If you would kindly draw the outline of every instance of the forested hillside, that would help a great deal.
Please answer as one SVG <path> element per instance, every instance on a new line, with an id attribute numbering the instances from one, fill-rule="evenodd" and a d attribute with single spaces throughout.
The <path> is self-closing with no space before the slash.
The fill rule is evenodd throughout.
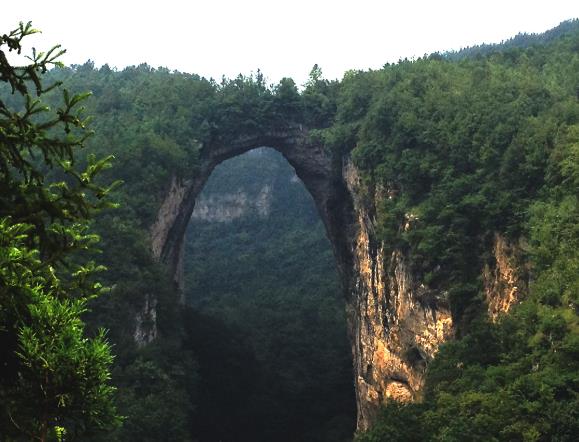
<path id="1" fill-rule="evenodd" d="M 347 376 L 344 337 L 335 274 L 320 224 L 304 194 L 293 194 L 291 182 L 281 187 L 289 205 L 273 198 L 267 218 L 241 216 L 230 222 L 238 227 L 225 236 L 225 223 L 208 223 L 202 233 L 194 219 L 189 232 L 187 297 L 193 309 L 181 307 L 165 266 L 152 258 L 149 230 L 172 176 L 192 176 L 204 147 L 294 123 L 308 128 L 310 139 L 331 154 L 336 165 L 351 159 L 361 176 L 365 199 L 376 198 L 375 231 L 387 263 L 394 250 L 404 254 L 414 275 L 435 302 L 449 304 L 458 335 L 426 363 L 426 383 L 418 404 L 387 405 L 373 429 L 356 437 L 363 441 L 573 440 L 579 432 L 579 23 L 576 19 L 545 35 L 473 51 L 407 60 L 372 71 L 349 71 L 341 81 L 326 81 L 316 65 L 301 91 L 290 78 L 269 86 L 261 73 L 220 82 L 146 65 L 119 70 L 87 64 L 52 69 L 42 76 L 44 82 L 62 81 L 71 94 L 92 90 L 92 96 L 82 101 L 95 134 L 85 140 L 79 119 L 70 117 L 60 89 L 41 90 L 42 100 L 53 107 L 58 140 L 70 140 L 75 152 L 28 157 L 31 146 L 46 146 L 44 139 L 55 134 L 24 110 L 26 102 L 1 71 L 0 104 L 24 117 L 5 111 L 0 114 L 1 180 L 0 331 L 2 358 L 0 434 L 10 440 L 24 440 L 30 436 L 14 423 L 12 408 L 43 390 L 28 391 L 14 380 L 27 378 L 19 342 L 28 342 L 29 359 L 36 354 L 26 327 L 37 325 L 36 318 L 59 306 L 71 329 L 40 328 L 46 336 L 72 336 L 82 349 L 83 336 L 91 337 L 96 352 L 79 359 L 64 352 L 79 364 L 57 383 L 52 405 L 58 412 L 70 398 L 63 393 L 92 354 L 101 367 L 94 385 L 108 385 L 109 348 L 100 327 L 105 327 L 114 355 L 112 382 L 116 387 L 116 413 L 110 400 L 113 390 L 104 387 L 95 420 L 84 414 L 89 405 L 75 402 L 75 424 L 61 417 L 36 419 L 34 406 L 23 411 L 44 433 L 56 438 L 61 428 L 72 428 L 88 440 L 129 441 L 190 440 L 235 440 L 239 433 L 258 440 L 281 430 L 289 440 L 340 440 L 351 429 L 350 398 L 343 388 Z M 493 322 L 488 318 L 482 270 L 495 264 L 490 251 L 497 234 L 519 251 L 523 301 Z M 135 320 L 148 298 L 155 297 L 155 339 L 148 343 L 135 339 Z M 16 146 L 30 162 L 14 175 L 8 146 Z M 256 427 L 239 427 L 254 410 L 268 433 L 256 435 Z M 274 158 L 267 162 L 271 181 L 289 177 Z M 255 186 L 260 180 L 240 173 L 239 182 L 221 181 L 224 187 Z M 59 180 L 81 183 L 69 195 L 61 184 L 46 188 Z M 29 217 L 31 194 L 46 203 Z M 107 267 L 94 284 L 92 260 Z M 41 132 L 21 130 L 28 119 L 38 122 Z M 97 160 L 113 154 L 113 167 L 96 166 Z M 226 433 L 208 435 L 227 417 Z M 67 259 L 54 265 L 50 252 L 64 253 Z M 34 78 L 27 77 L 28 95 L 35 96 Z M 84 236 L 87 228 L 101 237 L 97 253 L 94 235 Z M 32 188 L 26 170 L 31 164 L 35 172 Z M 223 263 L 193 254 L 205 251 Z M 257 278 L 265 266 L 273 272 L 266 278 Z M 123 416 L 123 425 L 115 429 L 116 414 Z M 246 170 L 248 157 L 240 157 L 238 164 Z M 14 143 L 13 132 L 26 140 Z M 84 197 L 95 206 L 85 210 Z M 86 167 L 89 175 L 73 175 Z M 124 185 L 108 189 L 116 179 Z M 68 255 L 71 243 L 80 249 Z M 81 312 L 88 331 L 83 335 Z M 119 204 L 97 204 L 102 199 Z"/>
<path id="2" fill-rule="evenodd" d="M 383 418 L 362 440 L 573 440 L 579 429 L 578 403 L 579 359 L 578 334 L 579 258 L 578 254 L 579 124 L 579 34 L 576 20 L 568 32 L 547 43 L 520 49 L 490 51 L 487 56 L 452 62 L 436 56 L 388 67 L 381 71 L 352 73 L 342 81 L 335 125 L 324 133 L 327 141 L 342 152 L 350 149 L 357 164 L 366 171 L 368 187 L 382 186 L 387 194 L 378 207 L 379 232 L 388 248 L 406 250 L 415 274 L 450 303 L 460 339 L 442 346 L 439 355 L 429 364 L 423 404 L 386 407 Z M 512 312 L 489 324 L 480 270 L 489 262 L 492 239 L 498 232 L 521 249 L 529 288 L 525 298 Z"/>

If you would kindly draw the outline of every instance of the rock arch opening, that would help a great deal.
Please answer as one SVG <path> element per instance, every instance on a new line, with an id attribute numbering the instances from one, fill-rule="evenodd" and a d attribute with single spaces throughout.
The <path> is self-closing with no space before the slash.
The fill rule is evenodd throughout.
<path id="1" fill-rule="evenodd" d="M 178 287 L 182 287 L 183 277 L 182 270 L 183 240 L 188 223 L 194 209 L 197 198 L 216 166 L 227 160 L 263 146 L 269 146 L 281 153 L 294 170 L 312 197 L 331 243 L 344 287 L 350 279 L 352 266 L 352 250 L 350 245 L 354 223 L 353 209 L 350 196 L 342 176 L 341 165 L 322 146 L 311 142 L 308 132 L 299 127 L 290 127 L 283 130 L 254 136 L 240 137 L 234 141 L 225 144 L 215 143 L 204 147 L 201 152 L 199 166 L 191 178 L 172 177 L 167 195 L 159 210 L 156 222 L 152 225 L 151 233 L 153 254 L 168 265 Z"/>
<path id="2" fill-rule="evenodd" d="M 345 304 L 332 250 L 311 196 L 285 159 L 272 149 L 259 148 L 230 159 L 217 166 L 197 198 L 183 246 L 183 298 L 186 305 L 192 306 L 187 327 L 190 346 L 198 357 L 203 387 L 199 390 L 204 410 L 199 410 L 195 429 L 200 440 L 308 440 L 315 431 L 321 440 L 345 440 L 353 433 L 355 410 L 351 354 L 346 334 Z"/>

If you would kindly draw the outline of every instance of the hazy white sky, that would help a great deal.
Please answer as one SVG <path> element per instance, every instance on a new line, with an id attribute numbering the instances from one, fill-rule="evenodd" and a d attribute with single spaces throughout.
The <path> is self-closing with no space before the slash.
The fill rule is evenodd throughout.
<path id="1" fill-rule="evenodd" d="M 42 36 L 34 40 L 34 46 L 41 50 L 59 42 L 68 51 L 63 61 L 67 64 L 83 63 L 90 58 L 99 66 L 105 63 L 118 68 L 145 62 L 155 67 L 161 66 L 220 79 L 222 75 L 233 77 L 240 73 L 247 74 L 260 68 L 272 83 L 285 76 L 292 76 L 299 85 L 304 82 L 312 66 L 318 62 L 327 78 L 341 78 L 345 70 L 376 68 L 404 57 L 412 58 L 433 52 L 454 49 L 485 42 L 499 42 L 520 32 L 542 32 L 567 19 L 579 17 L 579 0 L 573 0 L 349 0 L 160 0 L 101 0 L 97 1 L 67 0 L 0 0 L 0 34 L 16 27 L 19 21 L 32 21 L 34 26 L 43 30 Z"/>

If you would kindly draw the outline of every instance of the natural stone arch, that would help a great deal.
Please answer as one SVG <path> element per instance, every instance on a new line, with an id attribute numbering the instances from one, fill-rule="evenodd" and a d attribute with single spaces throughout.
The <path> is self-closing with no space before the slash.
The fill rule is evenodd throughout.
<path id="1" fill-rule="evenodd" d="M 199 164 L 194 176 L 188 179 L 172 178 L 168 195 L 164 200 L 159 211 L 157 219 L 151 230 L 152 246 L 154 256 L 168 265 L 178 287 L 182 284 L 182 246 L 186 228 L 194 208 L 196 200 L 206 182 L 216 166 L 227 160 L 259 147 L 270 147 L 280 152 L 294 169 L 313 199 L 324 225 L 335 255 L 341 277 L 347 279 L 352 260 L 352 254 L 348 239 L 354 224 L 353 208 L 347 186 L 343 179 L 340 166 L 324 148 L 310 141 L 308 131 L 299 126 L 291 126 L 282 130 L 251 136 L 241 137 L 226 144 L 213 144 L 202 149 Z"/>
<path id="2" fill-rule="evenodd" d="M 214 168 L 223 161 L 259 147 L 270 147 L 280 152 L 293 167 L 314 201 L 333 249 L 346 302 L 347 324 L 353 357 L 358 429 L 365 430 L 375 417 L 380 405 L 389 399 L 411 401 L 418 396 L 424 380 L 425 362 L 432 358 L 439 345 L 451 336 L 453 331 L 451 315 L 447 305 L 438 305 L 430 300 L 421 281 L 417 281 L 406 266 L 404 253 L 396 251 L 386 258 L 383 246 L 375 236 L 376 203 L 385 196 L 378 190 L 369 195 L 366 187 L 361 185 L 358 172 L 348 157 L 336 157 L 312 140 L 307 130 L 300 126 L 290 125 L 277 130 L 238 138 L 229 142 L 216 142 L 205 145 L 200 153 L 199 164 L 191 178 L 172 176 L 165 196 L 151 230 L 151 241 L 153 256 L 167 264 L 178 289 L 182 287 L 183 251 L 184 235 L 198 196 Z M 147 297 L 138 318 L 146 318 L 154 323 L 156 301 Z M 419 355 L 420 361 L 408 360 L 407 354 Z M 153 339 L 156 333 L 149 333 L 149 337 Z"/>

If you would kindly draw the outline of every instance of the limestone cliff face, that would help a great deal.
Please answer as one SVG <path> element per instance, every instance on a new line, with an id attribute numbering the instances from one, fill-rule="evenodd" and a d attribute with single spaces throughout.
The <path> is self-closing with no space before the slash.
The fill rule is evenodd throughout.
<path id="1" fill-rule="evenodd" d="M 454 335 L 453 324 L 449 308 L 409 272 L 404 255 L 399 251 L 394 251 L 390 256 L 386 256 L 382 245 L 377 242 L 374 232 L 375 219 L 374 214 L 375 199 L 381 195 L 359 196 L 365 194 L 355 168 L 347 162 L 344 171 L 345 179 L 354 198 L 354 206 L 359 228 L 352 244 L 354 252 L 353 292 L 348 309 L 354 357 L 359 430 L 366 430 L 373 420 L 380 406 L 388 400 L 411 401 L 419 398 L 428 361 L 432 359 L 440 344 Z"/>
<path id="2" fill-rule="evenodd" d="M 358 414 L 358 430 L 364 430 L 370 426 L 380 406 L 389 400 L 412 401 L 420 399 L 427 366 L 442 343 L 454 337 L 456 329 L 445 294 L 430 289 L 412 274 L 403 253 L 397 249 L 388 255 L 375 236 L 375 211 L 376 203 L 387 196 L 387 192 L 377 190 L 373 194 L 361 183 L 356 168 L 346 160 L 343 175 L 353 200 L 356 223 L 355 236 L 350 240 L 354 258 L 348 310 L 349 325 L 352 335 Z M 518 245 L 510 243 L 500 235 L 496 233 L 492 247 L 493 261 L 481 269 L 489 316 L 493 320 L 510 310 L 526 294 L 527 284 L 521 249 Z M 412 215 L 408 213 L 405 229 L 411 228 Z"/>
<path id="3" fill-rule="evenodd" d="M 262 218 L 266 218 L 270 214 L 272 199 L 272 186 L 267 184 L 262 187 L 257 196 L 251 196 L 241 189 L 237 191 L 224 194 L 214 195 L 205 198 L 201 197 L 196 203 L 192 214 L 191 219 L 209 222 L 230 222 L 243 216 L 251 212 L 256 214 Z"/>
<path id="4" fill-rule="evenodd" d="M 518 245 L 510 243 L 501 235 L 495 234 L 493 242 L 492 255 L 494 259 L 494 265 L 485 265 L 483 272 L 483 283 L 488 309 L 489 317 L 494 321 L 502 314 L 507 312 L 516 304 L 520 301 L 527 291 L 528 287 L 526 275 L 526 271 L 522 256 L 521 249 Z"/>
<path id="5" fill-rule="evenodd" d="M 355 234 L 351 241 L 354 260 L 350 285 L 351 295 L 348 307 L 349 326 L 352 338 L 358 412 L 358 430 L 364 430 L 370 426 L 375 417 L 380 405 L 390 400 L 403 401 L 412 401 L 420 399 L 427 366 L 442 343 L 454 337 L 456 329 L 444 294 L 430 289 L 412 274 L 403 253 L 397 249 L 388 255 L 375 236 L 375 205 L 380 199 L 388 197 L 386 192 L 378 190 L 368 195 L 368 189 L 361 183 L 356 168 L 348 161 L 344 162 L 343 176 L 353 199 L 356 224 Z M 525 294 L 528 286 L 520 246 L 508 242 L 502 235 L 496 234 L 492 246 L 493 261 L 481 269 L 489 316 L 493 320 L 510 310 Z M 411 228 L 412 215 L 408 214 L 408 223 L 401 228 Z"/>
<path id="6" fill-rule="evenodd" d="M 152 253 L 156 259 L 160 258 L 163 248 L 164 247 L 171 229 L 180 212 L 189 185 L 190 184 L 172 175 L 169 187 L 158 211 L 156 220 L 150 229 Z"/>

